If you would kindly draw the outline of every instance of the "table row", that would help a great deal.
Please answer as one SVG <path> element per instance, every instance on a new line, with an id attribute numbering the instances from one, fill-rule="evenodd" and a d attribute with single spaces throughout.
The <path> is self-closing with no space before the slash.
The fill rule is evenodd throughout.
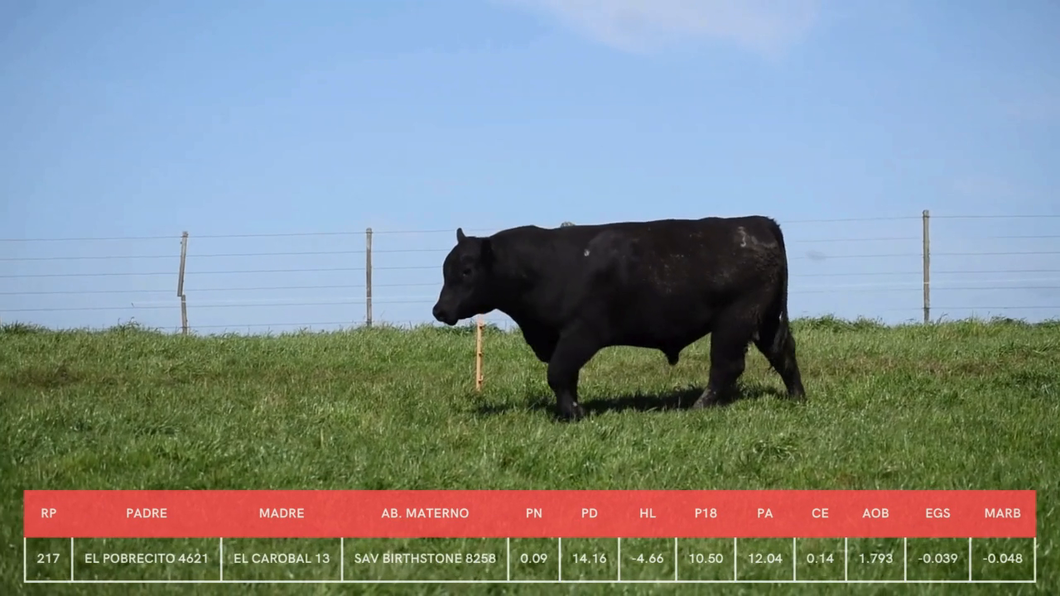
<path id="1" fill-rule="evenodd" d="M 1030 538 L 732 538 L 418 538 L 414 539 L 240 538 L 217 539 L 195 538 L 25 538 L 25 580 L 54 582 L 105 581 L 578 581 L 926 581 L 1029 582 L 1036 581 L 1036 539 Z"/>
<path id="2" fill-rule="evenodd" d="M 574 490 L 344 490 L 334 491 L 204 490 L 29 491 L 24 491 L 24 537 L 48 537 L 288 537 L 338 538 L 353 535 L 368 537 L 577 537 L 582 536 L 758 538 L 775 536 L 840 537 L 1034 537 L 1036 533 L 1036 493 L 1032 491 L 966 491 L 932 490 L 897 491 L 745 490 L 741 491 L 647 490 L 612 491 Z"/>

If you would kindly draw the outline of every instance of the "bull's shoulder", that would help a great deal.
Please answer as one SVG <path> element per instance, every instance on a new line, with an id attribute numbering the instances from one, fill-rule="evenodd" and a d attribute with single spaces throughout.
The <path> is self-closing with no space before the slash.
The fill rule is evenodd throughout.
<path id="1" fill-rule="evenodd" d="M 542 237 L 546 236 L 550 230 L 534 225 L 525 225 L 501 230 L 493 234 L 490 238 L 494 241 L 516 244 L 539 241 Z"/>

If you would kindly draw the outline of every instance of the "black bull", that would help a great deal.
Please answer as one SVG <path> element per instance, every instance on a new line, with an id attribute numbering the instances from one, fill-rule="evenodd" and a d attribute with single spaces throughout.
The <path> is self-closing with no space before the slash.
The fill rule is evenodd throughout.
<path id="1" fill-rule="evenodd" d="M 457 243 L 443 262 L 444 284 L 432 313 L 436 319 L 451 326 L 461 320 L 498 309 L 515 320 L 538 359 L 548 364 L 547 380 L 556 397 L 560 415 L 570 420 L 585 415 L 578 402 L 577 387 L 580 369 L 602 348 L 623 345 L 661 350 L 673 366 L 684 348 L 711 333 L 709 384 L 692 407 L 714 406 L 744 371 L 747 346 L 753 342 L 783 379 L 789 398 L 806 399 L 787 313 L 788 262 L 782 234 L 776 221 L 763 216 L 749 216 L 571 226 L 554 229 L 526 226 L 501 231 L 489 237 L 471 237 L 457 229 Z"/>

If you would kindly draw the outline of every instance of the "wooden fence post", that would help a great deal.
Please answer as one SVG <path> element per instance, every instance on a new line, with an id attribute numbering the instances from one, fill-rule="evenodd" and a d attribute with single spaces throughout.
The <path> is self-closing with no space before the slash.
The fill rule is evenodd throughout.
<path id="1" fill-rule="evenodd" d="M 483 380 L 483 334 L 483 322 L 481 316 L 476 318 L 476 374 L 475 387 L 476 391 L 481 391 Z"/>
<path id="2" fill-rule="evenodd" d="M 366 229 L 366 322 L 367 327 L 372 327 L 372 227 Z"/>
<path id="3" fill-rule="evenodd" d="M 181 310 L 182 335 L 188 335 L 188 326 L 186 302 L 186 298 L 184 292 L 184 281 L 186 260 L 188 237 L 189 233 L 185 230 L 182 234 L 181 245 L 181 251 L 179 267 L 177 294 L 180 299 Z"/>
<path id="4" fill-rule="evenodd" d="M 928 324 L 930 320 L 930 261 L 929 210 L 923 210 L 922 214 L 923 242 L 923 323 Z"/>

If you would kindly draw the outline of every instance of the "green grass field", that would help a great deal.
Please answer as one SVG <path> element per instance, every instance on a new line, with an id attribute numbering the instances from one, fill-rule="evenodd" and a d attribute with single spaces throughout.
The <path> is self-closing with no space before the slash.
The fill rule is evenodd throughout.
<path id="1" fill-rule="evenodd" d="M 675 368 L 658 352 L 617 347 L 602 351 L 581 373 L 581 399 L 590 416 L 578 424 L 555 422 L 544 370 L 517 333 L 488 329 L 485 335 L 485 389 L 474 392 L 474 330 L 381 328 L 263 337 L 180 337 L 127 327 L 100 332 L 56 332 L 9 325 L 0 332 L 0 475 L 1 593 L 65 594 L 420 593 L 704 593 L 694 586 L 449 586 L 22 585 L 22 490 L 40 489 L 1038 489 L 1038 585 L 924 586 L 711 586 L 711 594 L 1060 593 L 1060 428 L 1060 323 L 970 322 L 894 327 L 825 319 L 795 322 L 794 331 L 809 401 L 799 406 L 781 398 L 782 383 L 760 354 L 750 349 L 740 400 L 724 408 L 685 410 L 707 380 L 709 339 L 688 348 Z"/>

